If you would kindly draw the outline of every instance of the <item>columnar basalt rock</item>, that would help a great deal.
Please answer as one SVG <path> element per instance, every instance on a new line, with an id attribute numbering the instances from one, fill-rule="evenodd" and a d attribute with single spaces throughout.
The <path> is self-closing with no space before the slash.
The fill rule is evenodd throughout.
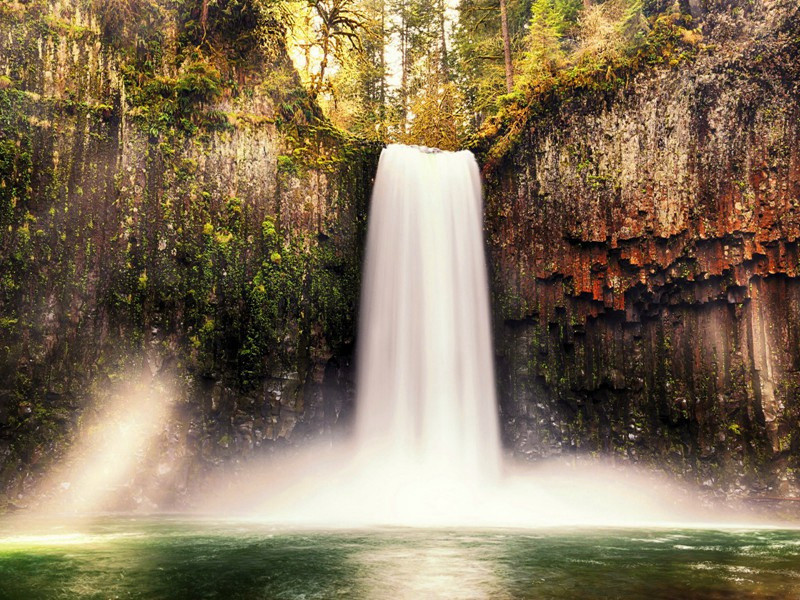
<path id="1" fill-rule="evenodd" d="M 575 451 L 607 451 L 630 459 L 665 465 L 722 493 L 791 493 L 800 483 L 794 472 L 800 465 L 800 325 L 800 252 L 800 16 L 795 2 L 711 2 L 697 15 L 707 46 L 692 62 L 644 71 L 622 89 L 603 95 L 579 93 L 552 106 L 546 116 L 529 123 L 520 144 L 488 174 L 487 219 L 494 284 L 501 399 L 507 440 L 518 452 L 532 456 Z"/>
<path id="2" fill-rule="evenodd" d="M 110 35 L 95 2 L 80 0 L 38 1 L 0 5 L 0 263 L 0 375 L 0 511 L 6 501 L 26 503 L 40 476 L 69 449 L 72 439 L 117 393 L 119 382 L 134 380 L 145 388 L 168 384 L 171 418 L 144 461 L 161 461 L 160 476 L 169 483 L 151 498 L 134 481 L 125 501 L 170 505 L 213 464 L 234 463 L 253 453 L 327 432 L 352 406 L 352 355 L 367 201 L 377 162 L 376 150 L 353 143 L 328 127 L 305 94 L 282 46 L 252 51 L 245 62 L 228 61 L 217 39 L 213 57 L 191 48 L 181 50 L 179 18 L 172 3 L 141 3 L 152 22 L 131 41 L 123 35 L 137 24 L 125 22 Z"/>

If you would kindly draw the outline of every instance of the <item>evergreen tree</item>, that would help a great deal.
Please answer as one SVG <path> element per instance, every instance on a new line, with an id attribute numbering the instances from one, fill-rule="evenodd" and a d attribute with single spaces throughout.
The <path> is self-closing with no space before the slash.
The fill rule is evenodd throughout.
<path id="1" fill-rule="evenodd" d="M 565 36 L 574 35 L 583 0 L 535 0 L 531 8 L 531 18 L 525 40 L 523 56 L 520 61 L 520 86 L 525 87 L 534 85 L 539 81 L 554 73 L 566 64 L 567 50 L 570 44 L 569 40 L 565 43 Z"/>
<path id="2" fill-rule="evenodd" d="M 456 80 L 464 98 L 466 114 L 470 129 L 477 129 L 486 117 L 496 112 L 498 98 L 509 92 L 504 48 L 499 0 L 461 0 L 458 9 L 458 21 L 454 39 Z M 526 32 L 530 16 L 531 0 L 505 0 L 512 71 L 512 80 L 518 69 L 517 63 L 524 53 Z"/>
<path id="3" fill-rule="evenodd" d="M 331 77 L 331 97 L 327 105 L 329 117 L 339 126 L 366 139 L 380 141 L 385 140 L 388 124 L 387 96 L 388 76 L 386 61 L 386 0 L 362 0 L 358 8 L 362 19 L 361 48 L 356 52 L 349 52 L 339 59 L 338 69 Z"/>

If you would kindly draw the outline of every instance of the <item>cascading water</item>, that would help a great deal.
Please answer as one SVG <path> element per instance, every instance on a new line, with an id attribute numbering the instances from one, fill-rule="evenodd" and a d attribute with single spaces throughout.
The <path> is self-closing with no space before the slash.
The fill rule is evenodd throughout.
<path id="1" fill-rule="evenodd" d="M 261 469 L 254 467 L 232 482 L 221 484 L 223 502 L 202 502 L 205 509 L 245 513 L 259 520 L 329 527 L 360 525 L 465 526 L 624 525 L 697 521 L 698 513 L 675 510 L 675 489 L 665 482 L 628 469 L 622 470 L 591 460 L 565 460 L 519 468 L 501 456 L 498 409 L 495 397 L 487 277 L 482 234 L 482 197 L 480 176 L 474 157 L 468 152 L 444 152 L 391 144 L 381 155 L 372 198 L 361 305 L 356 426 L 353 440 L 329 448 L 311 447 L 293 458 L 284 456 Z"/>
<path id="2" fill-rule="evenodd" d="M 482 199 L 480 174 L 471 152 L 443 152 L 391 144 L 381 155 L 371 206 L 361 310 L 356 442 L 360 451 L 382 459 L 384 469 L 409 471 L 426 480 L 456 479 L 463 484 L 476 484 L 496 479 L 500 465 L 500 446 L 493 372 L 488 291 L 482 231 Z"/>
<path id="3" fill-rule="evenodd" d="M 186 596 L 411 598 L 614 597 L 757 595 L 788 598 L 798 589 L 796 531 L 746 532 L 742 520 L 730 524 L 736 532 L 687 532 L 684 526 L 705 527 L 695 513 L 678 513 L 672 503 L 674 489 L 647 478 L 589 462 L 581 469 L 565 460 L 550 467 L 516 471 L 501 459 L 492 367 L 487 284 L 481 234 L 481 187 L 474 159 L 468 152 L 434 154 L 392 145 L 382 154 L 372 204 L 362 305 L 357 426 L 353 442 L 328 448 L 313 446 L 292 457 L 249 466 L 218 480 L 200 506 L 214 521 L 146 520 L 128 518 L 84 524 L 45 521 L 32 525 L 28 514 L 0 531 L 0 571 L 12 573 L 0 583 L 0 597 L 74 594 L 101 588 L 116 596 Z M 97 511 L 104 487 L 115 481 L 113 463 L 124 470 L 126 457 L 157 431 L 159 398 L 132 394 L 128 428 L 111 421 L 84 457 L 76 503 Z M 573 530 L 531 533 L 477 531 L 473 528 L 565 526 L 646 526 L 640 531 Z M 332 527 L 404 525 L 449 529 L 439 531 L 380 529 L 356 533 L 329 531 Z M 215 521 L 221 516 L 235 521 L 235 527 Z"/>

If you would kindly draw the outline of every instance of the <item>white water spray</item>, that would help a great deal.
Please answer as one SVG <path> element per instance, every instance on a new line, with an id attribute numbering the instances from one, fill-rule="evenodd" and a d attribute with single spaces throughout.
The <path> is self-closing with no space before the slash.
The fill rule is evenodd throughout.
<path id="1" fill-rule="evenodd" d="M 742 519 L 720 513 L 711 518 L 684 502 L 693 498 L 663 479 L 628 468 L 621 469 L 593 460 L 567 460 L 517 468 L 502 457 L 495 395 L 487 279 L 483 245 L 481 184 L 476 162 L 469 152 L 433 152 L 405 146 L 390 146 L 382 153 L 372 199 L 360 323 L 357 422 L 353 441 L 330 448 L 310 447 L 291 457 L 283 454 L 271 461 L 250 464 L 206 484 L 207 493 L 195 496 L 197 509 L 215 516 L 314 527 L 340 527 L 386 525 L 481 527 L 602 526 L 722 526 L 724 519 L 741 528 Z M 79 508 L 92 513 L 111 482 L 105 464 L 133 453 L 139 442 L 152 434 L 150 427 L 99 453 L 104 462 L 84 459 L 74 479 Z M 157 425 L 160 413 L 153 412 L 144 422 Z M 139 413 L 132 411 L 130 421 L 136 423 Z"/>
<path id="2" fill-rule="evenodd" d="M 222 479 L 215 499 L 207 498 L 200 504 L 206 510 L 285 524 L 330 527 L 374 525 L 517 527 L 562 526 L 699 525 L 704 517 L 699 510 L 678 510 L 676 488 L 664 480 L 633 469 L 619 469 L 595 460 L 564 460 L 517 468 L 502 457 L 493 369 L 487 277 L 482 232 L 482 199 L 480 173 L 470 152 L 447 152 L 393 145 L 382 152 L 372 198 L 361 308 L 356 431 L 352 442 L 328 448 L 312 447 L 291 458 L 283 456 L 261 468 L 255 466 L 237 478 Z"/>
<path id="3" fill-rule="evenodd" d="M 499 475 L 500 447 L 492 358 L 488 290 L 482 231 L 482 197 L 479 170 L 471 152 L 427 152 L 413 147 L 392 145 L 382 152 L 372 198 L 361 308 L 356 444 L 361 452 L 382 460 L 385 468 L 411 470 L 426 480 L 448 477 L 466 484 L 487 484 Z"/>

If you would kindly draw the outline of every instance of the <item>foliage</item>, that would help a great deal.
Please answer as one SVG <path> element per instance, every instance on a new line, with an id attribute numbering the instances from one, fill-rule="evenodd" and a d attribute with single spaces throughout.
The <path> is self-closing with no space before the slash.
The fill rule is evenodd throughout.
<path id="1" fill-rule="evenodd" d="M 385 62 L 386 43 L 384 27 L 384 0 L 361 0 L 360 5 L 361 21 L 360 44 L 356 49 L 336 58 L 336 69 L 329 71 L 328 79 L 324 86 L 324 92 L 316 98 L 334 124 L 364 139 L 380 141 L 385 140 L 389 123 L 387 68 Z"/>
<path id="2" fill-rule="evenodd" d="M 457 150 L 460 145 L 460 137 L 458 127 L 458 121 L 454 116 L 458 113 L 457 96 L 457 91 L 454 84 L 438 77 L 433 77 L 413 100 L 410 108 L 414 116 L 409 128 L 406 138 L 410 143 L 447 150 Z"/>
<path id="3" fill-rule="evenodd" d="M 185 113 L 196 104 L 207 104 L 215 100 L 220 94 L 221 82 L 219 70 L 213 64 L 201 59 L 190 63 L 184 68 L 182 76 L 175 81 L 175 94 L 179 111 Z"/>
<path id="4" fill-rule="evenodd" d="M 535 0 L 531 10 L 531 19 L 525 41 L 525 51 L 517 66 L 521 72 L 517 86 L 523 89 L 540 86 L 561 69 L 577 64 L 604 63 L 619 59 L 621 54 L 632 45 L 636 36 L 646 31 L 648 26 L 642 16 L 640 0 L 608 0 L 601 4 L 594 4 L 583 10 L 581 0 Z"/>
<path id="5" fill-rule="evenodd" d="M 536 22 L 553 28 L 555 32 L 558 36 L 563 36 L 568 34 L 574 29 L 585 3 L 581 0 L 535 0 L 531 7 L 531 21 Z"/>
<path id="6" fill-rule="evenodd" d="M 29 125 L 20 114 L 26 104 L 21 93 L 8 89 L 0 89 L 0 250 L 3 256 L 3 266 L 0 275 L 0 375 L 5 371 L 1 369 L 3 361 L 13 362 L 14 343 L 24 323 L 20 323 L 18 305 L 24 291 L 23 284 L 28 276 L 33 283 L 37 278 L 30 273 L 32 244 L 31 225 L 35 222 L 31 214 L 33 151 Z"/>
<path id="7" fill-rule="evenodd" d="M 0 230 L 5 231 L 11 223 L 16 209 L 22 207 L 31 190 L 31 172 L 32 162 L 30 138 L 14 126 L 12 120 L 7 116 L 0 129 Z M 3 115 L 10 115 L 14 102 L 14 93 L 0 90 L 0 109 Z"/>
<path id="8" fill-rule="evenodd" d="M 311 94 L 335 124 L 367 139 L 459 147 L 480 131 L 489 132 L 525 99 L 552 88 L 582 87 L 584 82 L 604 79 L 610 85 L 616 85 L 615 68 L 627 72 L 650 63 L 641 60 L 664 32 L 650 32 L 658 18 L 667 16 L 660 0 L 605 0 L 599 3 L 582 0 L 507 0 L 507 10 L 516 86 L 509 95 L 506 89 L 499 9 L 496 0 L 460 0 L 457 20 L 450 19 L 443 0 L 338 0 L 353 18 L 346 39 L 359 42 L 339 45 L 334 52 L 324 48 L 330 36 L 316 7 L 340 5 L 330 0 L 325 5 L 307 0 L 295 3 L 297 16 L 291 29 L 290 46 Z"/>
<path id="9" fill-rule="evenodd" d="M 436 125 L 439 133 L 427 137 L 437 138 L 444 128 L 450 130 L 448 147 L 455 146 L 451 139 L 460 128 L 461 89 L 451 84 L 456 76 L 448 42 L 446 8 L 444 0 L 338 0 L 334 3 L 300 2 L 290 39 L 290 48 L 312 94 L 335 124 L 369 140 L 426 143 L 418 134 L 429 131 L 422 123 L 431 124 L 430 117 L 435 114 L 440 121 Z M 329 3 L 331 11 L 338 6 L 345 7 L 352 17 L 347 26 L 340 27 L 342 43 L 334 47 L 325 20 L 317 10 Z"/>
<path id="10" fill-rule="evenodd" d="M 184 44 L 212 53 L 222 53 L 228 60 L 240 63 L 246 63 L 265 45 L 274 47 L 281 44 L 275 41 L 282 38 L 286 20 L 288 16 L 282 2 L 275 0 L 176 0 L 179 14 L 180 32 L 179 40 Z"/>
<path id="11" fill-rule="evenodd" d="M 118 49 L 123 49 L 131 53 L 140 56 L 144 54 L 149 55 L 147 59 L 152 59 L 153 55 L 161 52 L 159 46 L 164 40 L 163 31 L 165 27 L 166 12 L 161 3 L 150 0 L 93 0 L 93 7 L 98 17 L 102 37 L 104 42 Z"/>
<path id="12" fill-rule="evenodd" d="M 532 6 L 530 23 L 525 40 L 525 49 L 519 64 L 521 74 L 517 79 L 517 85 L 522 88 L 533 85 L 540 79 L 548 77 L 564 66 L 566 59 L 566 52 L 563 46 L 563 37 L 574 27 L 578 12 L 578 3 L 559 0 L 536 0 Z"/>
<path id="13" fill-rule="evenodd" d="M 645 32 L 648 26 L 642 15 L 642 0 L 608 0 L 603 3 L 590 6 L 581 16 L 578 35 L 579 45 L 572 60 L 576 63 L 587 61 L 599 62 L 617 60 L 625 49 L 630 46 L 636 36 Z"/>
<path id="14" fill-rule="evenodd" d="M 461 0 L 458 9 L 458 22 L 455 28 L 454 43 L 454 61 L 455 79 L 462 94 L 464 105 L 463 111 L 467 116 L 466 123 L 471 131 L 477 130 L 485 119 L 497 111 L 499 98 L 507 92 L 506 88 L 499 7 L 497 0 Z M 531 0 L 508 0 L 507 5 L 509 30 L 513 58 L 518 61 L 524 52 L 526 31 L 530 18 Z"/>
<path id="15" fill-rule="evenodd" d="M 363 47 L 361 37 L 365 22 L 354 0 L 303 0 L 294 3 L 294 11 L 293 28 L 295 45 L 302 52 L 304 69 L 310 94 L 314 97 L 330 89 L 329 68 L 333 61 L 343 62 L 348 51 L 361 51 Z"/>
<path id="16" fill-rule="evenodd" d="M 200 125 L 210 129 L 226 127 L 227 122 L 214 113 L 198 111 L 199 107 L 210 104 L 220 96 L 222 89 L 222 82 L 220 72 L 210 61 L 201 57 L 186 63 L 179 76 L 174 78 L 158 75 L 141 80 L 141 85 L 132 85 L 129 100 L 132 107 L 128 112 L 129 116 L 141 123 L 152 136 L 158 136 L 161 132 L 174 129 L 187 133 L 195 133 Z M 128 78 L 136 83 L 137 72 L 127 71 Z"/>
<path id="17" fill-rule="evenodd" d="M 665 63 L 674 66 L 693 57 L 699 49 L 700 33 L 691 29 L 691 17 L 675 13 L 653 17 L 647 22 L 643 22 L 638 2 L 634 0 L 609 0 L 603 14 L 591 11 L 582 25 L 587 28 L 583 40 L 571 54 L 564 53 L 560 67 L 525 79 L 523 88 L 506 100 L 498 114 L 487 122 L 480 133 L 476 146 L 482 146 L 490 166 L 500 160 L 516 143 L 527 124 L 536 116 L 545 112 L 552 103 L 565 100 L 587 91 L 595 94 L 613 90 L 625 84 L 631 74 L 645 67 Z M 591 36 L 599 29 L 607 31 L 611 24 L 619 36 L 610 41 L 600 41 Z"/>

